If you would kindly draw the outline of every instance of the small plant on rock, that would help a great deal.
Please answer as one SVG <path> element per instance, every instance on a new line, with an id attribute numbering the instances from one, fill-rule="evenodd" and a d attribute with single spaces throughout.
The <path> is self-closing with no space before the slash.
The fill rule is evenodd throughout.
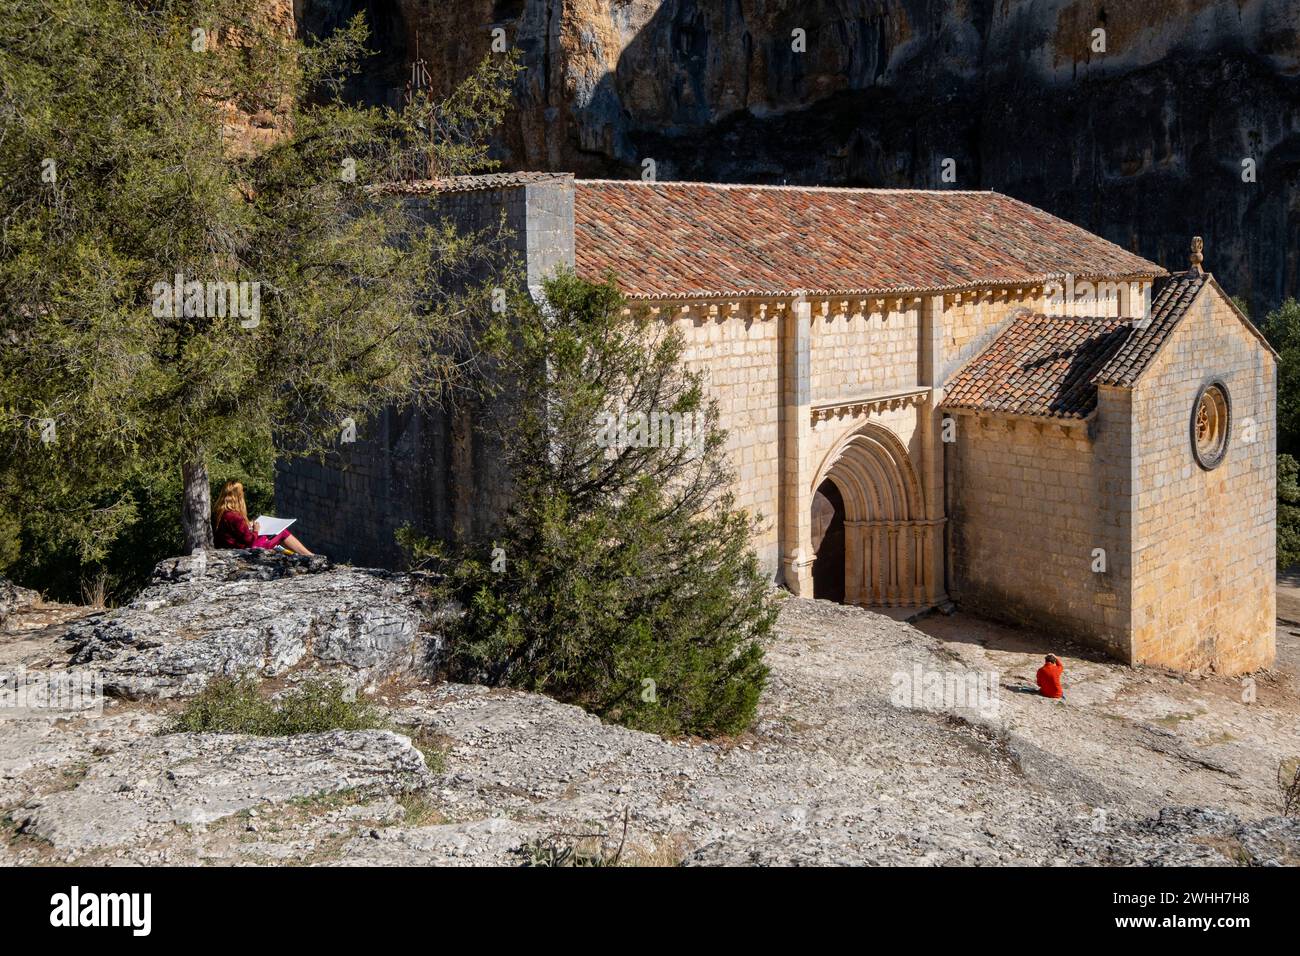
<path id="1" fill-rule="evenodd" d="M 548 839 L 532 841 L 513 851 L 523 859 L 522 867 L 609 867 L 618 865 L 617 860 L 609 857 L 600 849 L 593 850 Z"/>
<path id="2" fill-rule="evenodd" d="M 1284 761 L 1279 764 L 1278 771 L 1278 783 L 1282 815 L 1285 817 L 1300 816 L 1300 758 Z"/>
<path id="3" fill-rule="evenodd" d="M 321 678 L 309 680 L 277 698 L 264 697 L 258 681 L 250 676 L 214 678 L 164 729 L 164 733 L 239 733 L 260 736 L 283 736 L 339 730 L 385 729 L 387 723 L 381 711 L 371 703 L 357 699 L 335 678 Z"/>
<path id="4" fill-rule="evenodd" d="M 626 844 L 630 811 L 625 807 L 622 824 L 622 834 L 618 847 L 611 852 L 606 848 L 605 841 L 609 834 L 604 832 L 580 834 L 557 834 L 527 842 L 511 851 L 522 859 L 522 867 L 619 867 Z"/>

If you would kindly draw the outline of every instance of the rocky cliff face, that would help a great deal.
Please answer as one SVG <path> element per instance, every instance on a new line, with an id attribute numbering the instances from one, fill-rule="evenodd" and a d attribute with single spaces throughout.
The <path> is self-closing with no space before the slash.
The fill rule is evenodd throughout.
<path id="1" fill-rule="evenodd" d="M 1170 267 L 1183 268 L 1189 236 L 1205 235 L 1208 267 L 1259 311 L 1300 290 L 1300 0 L 1090 0 L 409 0 L 297 0 L 300 29 L 317 32 L 363 8 L 376 25 L 376 57 L 366 95 L 373 101 L 397 96 L 417 44 L 437 86 L 465 74 L 490 48 L 494 27 L 522 52 L 527 69 L 502 145 L 507 168 L 572 170 L 581 175 L 635 176 L 653 158 L 658 178 L 996 189 L 1050 210 Z M 954 160 L 955 182 L 943 181 L 944 160 Z M 1246 160 L 1254 161 L 1254 182 L 1242 180 Z"/>

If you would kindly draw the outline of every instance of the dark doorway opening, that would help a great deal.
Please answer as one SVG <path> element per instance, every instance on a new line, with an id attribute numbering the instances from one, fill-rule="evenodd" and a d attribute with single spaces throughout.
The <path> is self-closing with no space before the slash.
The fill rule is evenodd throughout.
<path id="1" fill-rule="evenodd" d="M 843 602 L 845 595 L 845 511 L 842 495 L 833 481 L 827 478 L 818 488 L 814 495 L 812 509 L 812 539 L 815 555 L 813 571 L 814 597 Z"/>

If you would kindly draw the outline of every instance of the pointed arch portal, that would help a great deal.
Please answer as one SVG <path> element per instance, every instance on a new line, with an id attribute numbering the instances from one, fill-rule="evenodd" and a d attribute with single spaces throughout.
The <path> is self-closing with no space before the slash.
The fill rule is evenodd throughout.
<path id="1" fill-rule="evenodd" d="M 920 482 L 904 445 L 891 430 L 870 422 L 849 435 L 833 450 L 814 486 L 814 526 L 826 520 L 827 503 L 842 514 L 842 557 L 828 543 L 829 536 L 824 536 L 816 553 L 813 580 L 823 582 L 819 596 L 838 597 L 828 582 L 838 571 L 837 564 L 843 564 L 842 601 L 853 605 L 906 606 L 923 604 L 932 590 L 930 578 L 932 537 L 929 531 L 934 522 L 925 520 Z"/>

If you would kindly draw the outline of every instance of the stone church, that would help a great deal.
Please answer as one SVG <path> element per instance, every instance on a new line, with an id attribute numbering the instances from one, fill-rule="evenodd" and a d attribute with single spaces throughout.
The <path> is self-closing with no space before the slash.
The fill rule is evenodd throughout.
<path id="1" fill-rule="evenodd" d="M 739 503 L 765 519 L 754 546 L 773 578 L 793 592 L 870 607 L 925 608 L 950 600 L 971 611 L 1083 640 L 1126 662 L 1237 673 L 1268 666 L 1274 656 L 1276 354 L 1205 268 L 1197 239 L 1182 271 L 1173 273 L 1054 216 L 998 193 L 575 180 L 564 174 L 516 173 L 405 185 L 393 190 L 468 229 L 505 219 L 531 286 L 559 266 L 596 280 L 612 272 L 629 299 L 682 330 L 690 363 L 704 370 L 728 431 Z M 387 413 L 330 463 L 294 462 L 280 466 L 276 507 L 299 518 L 327 554 L 361 563 L 394 563 L 393 531 L 407 523 L 441 537 L 484 532 L 504 505 L 491 450 L 476 441 L 470 414 L 453 409 L 437 415 Z"/>

